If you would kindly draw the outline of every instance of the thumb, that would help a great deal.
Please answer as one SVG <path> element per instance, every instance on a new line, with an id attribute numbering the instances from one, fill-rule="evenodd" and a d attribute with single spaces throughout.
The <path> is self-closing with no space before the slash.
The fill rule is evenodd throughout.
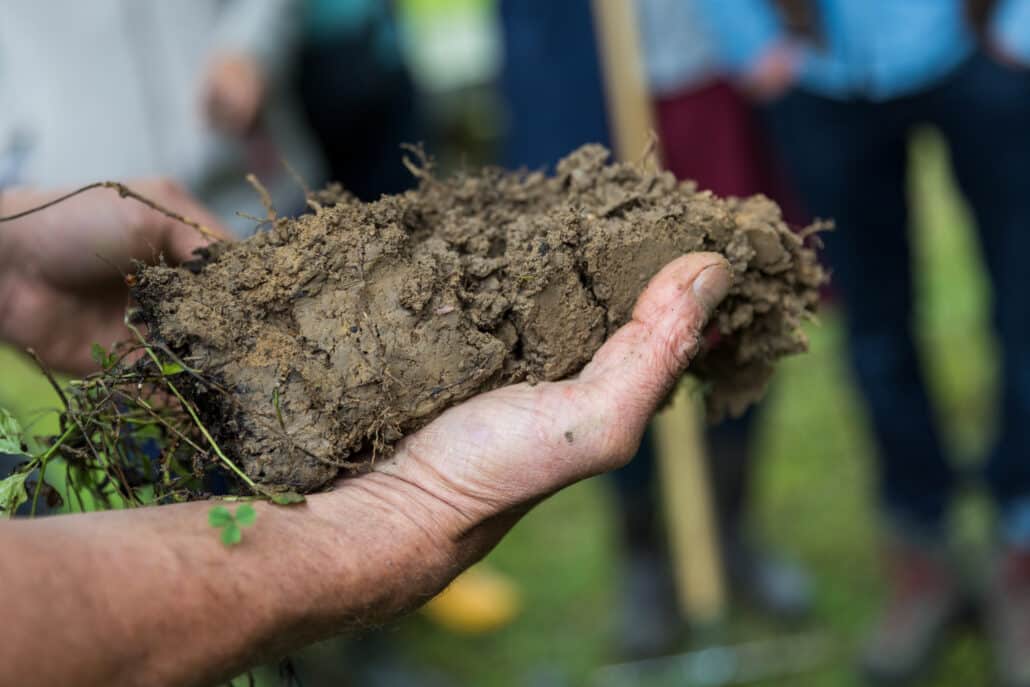
<path id="1" fill-rule="evenodd" d="M 722 256 L 712 253 L 693 253 L 679 258 L 666 265 L 650 282 L 638 299 L 630 321 L 616 332 L 598 351 L 581 373 L 580 380 L 602 388 L 605 396 L 616 406 L 610 410 L 624 427 L 643 430 L 643 426 L 680 377 L 699 348 L 702 332 L 711 314 L 730 289 L 732 278 L 728 264 Z"/>

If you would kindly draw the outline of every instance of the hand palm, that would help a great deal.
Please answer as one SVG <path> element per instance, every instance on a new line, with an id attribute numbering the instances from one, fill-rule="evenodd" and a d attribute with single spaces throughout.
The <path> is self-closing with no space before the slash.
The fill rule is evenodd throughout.
<path id="1" fill-rule="evenodd" d="M 711 310 L 725 292 L 729 277 L 724 269 L 709 271 L 720 275 L 700 280 L 697 275 L 718 261 L 710 255 L 696 254 L 671 262 L 651 283 L 636 305 L 632 321 L 616 332 L 575 379 L 551 383 L 513 385 L 484 394 L 451 409 L 418 432 L 402 441 L 393 458 L 377 466 L 378 479 L 389 478 L 375 489 L 398 488 L 410 497 L 444 501 L 455 518 L 449 523 L 436 523 L 452 538 L 469 536 L 478 524 L 502 518 L 500 530 L 485 537 L 494 541 L 514 521 L 506 513 L 519 514 L 526 506 L 575 481 L 619 467 L 633 455 L 648 419 L 679 377 L 699 345 L 701 330 Z M 706 280 L 708 289 L 695 285 Z"/>

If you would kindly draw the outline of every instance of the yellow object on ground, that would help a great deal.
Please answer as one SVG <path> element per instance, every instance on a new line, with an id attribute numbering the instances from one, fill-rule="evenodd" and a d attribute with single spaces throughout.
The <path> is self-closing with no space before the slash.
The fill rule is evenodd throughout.
<path id="1" fill-rule="evenodd" d="M 510 623 L 521 611 L 521 596 L 518 589 L 511 579 L 485 564 L 480 563 L 459 576 L 451 585 L 425 605 L 422 612 L 435 623 L 451 631 L 464 634 L 481 634 L 494 631 Z"/>

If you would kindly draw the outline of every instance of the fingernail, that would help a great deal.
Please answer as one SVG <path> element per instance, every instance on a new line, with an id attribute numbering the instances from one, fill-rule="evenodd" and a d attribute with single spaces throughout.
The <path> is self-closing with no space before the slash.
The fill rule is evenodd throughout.
<path id="1" fill-rule="evenodd" d="M 693 283 L 693 291 L 707 313 L 711 313 L 726 295 L 732 283 L 732 277 L 725 261 L 720 260 L 702 270 Z"/>

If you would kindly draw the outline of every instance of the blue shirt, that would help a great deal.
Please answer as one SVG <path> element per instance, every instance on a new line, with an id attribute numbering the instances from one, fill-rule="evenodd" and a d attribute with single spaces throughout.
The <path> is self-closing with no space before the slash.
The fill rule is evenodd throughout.
<path id="1" fill-rule="evenodd" d="M 964 0 L 812 0 L 816 7 L 821 39 L 819 45 L 802 43 L 801 87 L 832 98 L 861 97 L 882 100 L 922 91 L 943 78 L 975 50 L 976 37 L 967 20 Z M 745 73 L 765 51 L 778 42 L 790 39 L 771 0 L 699 0 L 706 20 L 717 39 L 722 58 L 730 71 Z M 1030 0 L 1000 0 L 989 27 L 992 39 L 1016 58 L 1030 65 Z"/>
<path id="2" fill-rule="evenodd" d="M 681 91 L 703 85 L 723 73 L 717 49 L 715 38 L 701 19 L 697 0 L 636 0 L 638 19 L 649 85 L 652 93 L 659 95 L 671 95 Z"/>

